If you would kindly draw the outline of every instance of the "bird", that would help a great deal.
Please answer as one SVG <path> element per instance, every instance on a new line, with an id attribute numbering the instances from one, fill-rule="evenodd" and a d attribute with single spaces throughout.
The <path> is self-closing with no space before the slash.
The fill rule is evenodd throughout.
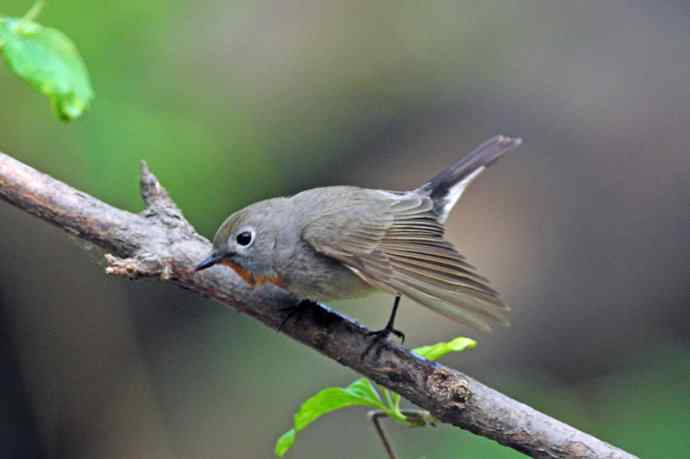
<path id="1" fill-rule="evenodd" d="M 419 187 L 409 191 L 394 191 L 346 186 L 332 186 L 309 189 L 287 197 L 278 197 L 257 202 L 231 214 L 216 231 L 211 254 L 195 267 L 196 273 L 219 264 L 230 268 L 252 289 L 269 283 L 307 301 L 326 301 L 360 297 L 376 291 L 384 291 L 394 296 L 393 306 L 385 328 L 369 332 L 381 339 L 393 334 L 404 340 L 404 334 L 394 326 L 401 297 L 405 297 L 450 319 L 478 330 L 489 331 L 497 324 L 508 325 L 509 306 L 445 236 L 444 226 L 451 211 L 470 184 L 485 170 L 505 154 L 521 145 L 522 139 L 498 135 L 481 144 L 460 160 L 445 169 Z"/>

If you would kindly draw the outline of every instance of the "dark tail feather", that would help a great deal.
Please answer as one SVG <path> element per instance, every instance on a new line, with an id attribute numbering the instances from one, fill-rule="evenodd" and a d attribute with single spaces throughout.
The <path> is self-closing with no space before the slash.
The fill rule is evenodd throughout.
<path id="1" fill-rule="evenodd" d="M 445 221 L 449 212 L 458 200 L 467 186 L 476 176 L 506 153 L 516 148 L 522 144 L 522 139 L 498 135 L 485 142 L 459 161 L 442 171 L 421 187 L 419 191 L 429 195 L 434 202 L 434 208 L 441 222 Z"/>

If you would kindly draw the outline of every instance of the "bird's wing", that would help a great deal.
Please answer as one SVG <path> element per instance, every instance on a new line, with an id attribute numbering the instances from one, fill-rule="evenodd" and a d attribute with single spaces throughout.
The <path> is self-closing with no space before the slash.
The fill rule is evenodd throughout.
<path id="1" fill-rule="evenodd" d="M 433 202 L 430 198 L 414 193 L 399 194 L 370 191 L 347 198 L 347 208 L 338 208 L 324 214 L 304 227 L 302 238 L 317 251 L 340 261 L 371 285 L 409 298 L 449 318 L 486 331 L 490 330 L 490 323 L 507 324 L 508 306 L 504 304 L 488 283 L 443 236 L 444 230 L 433 211 Z"/>

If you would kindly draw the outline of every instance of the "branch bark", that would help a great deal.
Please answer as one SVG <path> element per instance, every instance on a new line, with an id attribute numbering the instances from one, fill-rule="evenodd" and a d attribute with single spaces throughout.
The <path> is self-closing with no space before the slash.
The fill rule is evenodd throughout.
<path id="1" fill-rule="evenodd" d="M 146 209 L 137 214 L 115 208 L 5 155 L 0 152 L 0 198 L 80 238 L 106 249 L 107 274 L 132 278 L 158 278 L 234 308 L 276 329 L 287 315 L 285 308 L 297 304 L 298 300 L 270 283 L 251 289 L 231 270 L 220 266 L 195 274 L 194 266 L 210 252 L 210 242 L 197 234 L 156 178 L 142 162 L 141 193 Z M 419 358 L 394 342 L 381 341 L 361 359 L 371 341 L 366 329 L 355 321 L 324 306 L 309 307 L 295 320 L 287 321 L 281 332 L 396 392 L 428 411 L 440 420 L 488 438 L 536 458 L 633 458 L 636 457 L 514 400 L 453 369 Z"/>

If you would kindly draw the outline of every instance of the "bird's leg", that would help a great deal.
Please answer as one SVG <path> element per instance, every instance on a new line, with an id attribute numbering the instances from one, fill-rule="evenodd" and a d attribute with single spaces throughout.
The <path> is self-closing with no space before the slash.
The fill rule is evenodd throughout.
<path id="1" fill-rule="evenodd" d="M 387 338 L 391 334 L 392 334 L 400 338 L 404 344 L 405 337 L 404 333 L 394 327 L 394 324 L 397 312 L 401 297 L 399 294 L 395 298 L 392 311 L 388 321 L 386 325 L 383 329 L 379 330 L 373 331 L 368 332 L 368 335 L 376 336 L 377 339 L 383 339 Z"/>
<path id="2" fill-rule="evenodd" d="M 287 314 L 280 324 L 276 330 L 280 332 L 290 319 L 296 316 L 298 321 L 303 312 L 310 306 L 311 306 L 317 303 L 307 299 L 304 299 L 295 305 L 286 307 L 280 309 L 281 312 L 287 312 Z"/>

